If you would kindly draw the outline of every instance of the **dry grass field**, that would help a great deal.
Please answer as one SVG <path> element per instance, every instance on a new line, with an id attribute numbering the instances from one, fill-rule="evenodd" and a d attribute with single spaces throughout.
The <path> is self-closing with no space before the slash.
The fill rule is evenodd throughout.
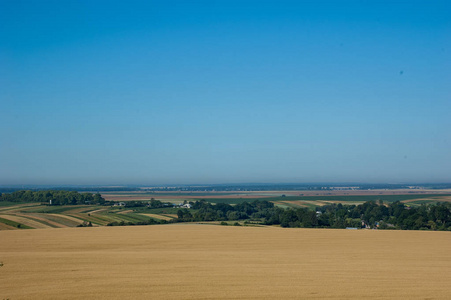
<path id="1" fill-rule="evenodd" d="M 307 229 L 286 229 L 274 227 L 235 227 L 187 224 L 149 226 L 74 228 L 0 231 L 0 262 L 4 263 L 0 268 L 0 299 L 247 299 L 451 299 L 451 233 L 445 232 L 349 230 Z"/>

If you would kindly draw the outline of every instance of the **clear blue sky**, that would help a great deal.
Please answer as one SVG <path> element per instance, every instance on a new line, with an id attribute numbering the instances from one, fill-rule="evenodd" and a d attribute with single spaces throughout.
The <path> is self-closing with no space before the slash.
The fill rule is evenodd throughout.
<path id="1" fill-rule="evenodd" d="M 38 1 L 0 1 L 0 185 L 19 184 L 171 184 L 262 182 L 451 182 L 451 1 Z"/>

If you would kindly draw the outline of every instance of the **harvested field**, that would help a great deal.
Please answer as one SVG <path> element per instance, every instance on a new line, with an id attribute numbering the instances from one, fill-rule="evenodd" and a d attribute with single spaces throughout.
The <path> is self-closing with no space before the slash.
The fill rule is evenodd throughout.
<path id="1" fill-rule="evenodd" d="M 448 232 L 292 229 L 269 227 L 240 227 L 185 224 L 148 226 L 83 228 L 0 231 L 0 260 L 4 264 L 0 269 L 0 299 L 225 299 L 412 299 L 449 299 L 451 275 L 451 236 Z"/>
<path id="2" fill-rule="evenodd" d="M 289 207 L 297 208 L 304 207 L 302 208 L 307 208 L 308 206 L 303 203 L 303 201 L 281 201 L 278 203 L 284 204 Z"/>
<path id="3" fill-rule="evenodd" d="M 147 216 L 155 219 L 165 220 L 168 221 L 173 219 L 173 218 L 166 216 L 156 214 L 152 214 L 142 213 L 141 215 Z"/>

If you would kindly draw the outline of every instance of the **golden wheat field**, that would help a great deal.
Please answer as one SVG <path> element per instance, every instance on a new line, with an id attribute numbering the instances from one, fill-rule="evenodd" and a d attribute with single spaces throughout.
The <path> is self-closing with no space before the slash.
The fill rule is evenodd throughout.
<path id="1" fill-rule="evenodd" d="M 313 229 L 288 229 L 273 227 L 236 227 L 188 224 L 150 226 L 73 228 L 0 231 L 0 262 L 4 263 L 0 268 L 0 299 L 247 299 L 451 299 L 451 233 L 445 232 L 349 230 Z"/>

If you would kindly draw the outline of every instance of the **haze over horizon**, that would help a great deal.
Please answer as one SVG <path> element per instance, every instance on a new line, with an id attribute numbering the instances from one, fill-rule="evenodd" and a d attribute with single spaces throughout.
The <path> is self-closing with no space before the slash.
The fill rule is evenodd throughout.
<path id="1" fill-rule="evenodd" d="M 114 1 L 0 1 L 0 185 L 74 185 L 236 183 L 256 182 L 269 183 L 351 182 L 366 183 L 451 182 L 451 17 L 451 1 Z"/>

